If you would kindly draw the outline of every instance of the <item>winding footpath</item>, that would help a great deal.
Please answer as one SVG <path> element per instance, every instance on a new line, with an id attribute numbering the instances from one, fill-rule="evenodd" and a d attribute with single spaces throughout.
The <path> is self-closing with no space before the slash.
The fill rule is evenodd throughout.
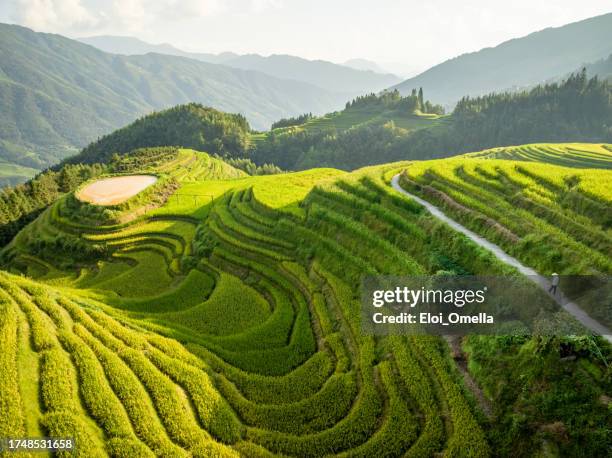
<path id="1" fill-rule="evenodd" d="M 438 207 L 423 199 L 406 191 L 400 186 L 399 181 L 400 174 L 396 174 L 391 180 L 391 184 L 394 189 L 404 195 L 414 200 L 423 206 L 435 217 L 444 222 L 457 231 L 462 233 L 480 246 L 490 251 L 501 261 L 515 268 L 522 274 L 528 276 L 531 280 L 536 282 L 547 294 L 551 284 L 548 278 L 544 277 L 531 268 L 526 266 L 515 258 L 506 253 L 503 249 L 480 236 L 444 214 Z M 578 320 L 582 324 L 596 334 L 601 335 L 612 344 L 612 332 L 604 325 L 591 317 L 575 303 L 567 299 L 560 291 L 556 296 L 552 296 L 559 305 Z"/>

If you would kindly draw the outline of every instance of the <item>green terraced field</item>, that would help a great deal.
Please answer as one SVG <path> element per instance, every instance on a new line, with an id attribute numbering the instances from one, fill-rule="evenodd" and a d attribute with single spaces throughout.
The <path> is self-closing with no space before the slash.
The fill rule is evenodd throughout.
<path id="1" fill-rule="evenodd" d="M 384 124 L 392 121 L 396 127 L 411 131 L 427 128 L 446 122 L 447 117 L 433 114 L 410 114 L 400 113 L 394 110 L 386 110 L 362 108 L 354 108 L 312 118 L 305 123 L 300 125 L 274 129 L 274 135 L 284 135 L 302 132 L 317 133 L 328 130 L 335 130 L 339 132 L 362 126 Z M 250 140 L 251 145 L 256 145 L 266 139 L 270 133 L 256 133 L 251 135 Z"/>
<path id="2" fill-rule="evenodd" d="M 490 149 L 475 153 L 468 153 L 465 157 L 496 159 L 502 159 L 522 161 L 532 161 L 548 163 L 567 167 L 584 168 L 599 168 L 608 169 L 612 168 L 612 145 L 601 144 L 570 143 L 572 144 L 533 144 L 509 147 L 502 147 Z"/>
<path id="3" fill-rule="evenodd" d="M 612 171 L 607 168 L 612 162 L 612 157 L 599 169 L 573 168 L 535 162 L 481 158 L 480 153 L 463 158 L 420 162 L 409 165 L 402 180 L 405 187 L 440 205 L 458 220 L 475 231 L 505 248 L 508 252 L 546 276 L 554 272 L 569 275 L 610 275 L 612 271 L 612 232 Z M 605 308 L 596 315 L 607 323 L 612 323 L 610 311 Z M 576 162 L 575 145 L 560 147 Z M 587 151 L 602 149 L 596 145 Z M 556 157 L 554 163 L 560 162 Z"/>
<path id="4" fill-rule="evenodd" d="M 525 225 L 508 228 L 524 239 L 527 230 L 546 238 L 562 231 L 571 242 L 558 261 L 572 263 L 575 247 L 592 246 L 577 270 L 608 269 L 606 230 L 595 209 L 610 202 L 608 171 L 591 172 L 523 162 L 474 159 L 389 164 L 346 173 L 328 168 L 252 178 L 197 152 L 183 151 L 176 157 L 148 167 L 146 172 L 171 175 L 180 186 L 159 206 L 144 211 L 129 206 L 138 216 L 123 223 L 98 225 L 73 220 L 65 197 L 46 210 L 5 249 L 3 258 L 13 273 L 0 273 L 0 338 L 3 373 L 0 388 L 0 436 L 49 435 L 75 437 L 79 444 L 76 456 L 254 456 L 363 456 L 496 456 L 495 420 L 488 421 L 441 338 L 424 336 L 372 337 L 360 333 L 360 285 L 363 274 L 434 274 L 441 271 L 476 274 L 506 274 L 514 272 L 487 252 L 429 215 L 421 206 L 390 189 L 389 177 L 405 169 L 415 185 L 443 183 L 449 193 L 461 178 L 466 201 L 479 187 L 501 206 L 489 216 L 503 218 L 508 195 L 525 200 L 525 209 L 517 209 Z M 66 266 L 59 257 L 39 257 L 40 240 L 66 239 L 75 236 L 89 247 L 104 247 L 105 257 Z M 554 211 L 575 213 L 553 234 L 546 225 L 546 217 L 526 205 L 556 202 L 561 190 L 566 198 Z M 593 399 L 568 400 L 568 405 L 587 405 L 590 420 L 599 421 L 608 409 Z M 589 451 L 604 452 L 612 445 L 609 438 L 589 445 Z M 603 385 L 598 376 L 580 371 L 583 384 Z M 584 425 L 577 424 L 571 446 L 580 448 Z M 527 445 L 538 451 L 546 446 L 535 436 Z M 578 225 L 589 223 L 590 231 L 577 236 Z M 544 263 L 547 256 L 536 250 L 533 258 Z M 568 191 L 559 189 L 569 179 L 575 185 Z M 606 427 L 595 424 L 588 427 L 600 433 Z"/>
<path id="5" fill-rule="evenodd" d="M 445 117 L 434 115 L 402 114 L 391 111 L 386 111 L 362 109 L 352 109 L 337 113 L 311 119 L 307 123 L 297 128 L 302 128 L 308 131 L 319 131 L 327 129 L 334 129 L 341 131 L 362 125 L 369 124 L 383 124 L 390 121 L 394 122 L 396 126 L 408 130 L 417 130 L 423 128 L 430 127 L 442 121 Z"/>

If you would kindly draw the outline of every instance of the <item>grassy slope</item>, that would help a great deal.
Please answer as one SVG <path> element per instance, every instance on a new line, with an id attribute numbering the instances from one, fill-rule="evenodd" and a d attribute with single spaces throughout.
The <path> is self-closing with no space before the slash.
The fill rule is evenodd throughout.
<path id="1" fill-rule="evenodd" d="M 361 126 L 379 124 L 384 124 L 391 121 L 397 126 L 408 131 L 412 131 L 432 127 L 441 123 L 447 118 L 443 116 L 417 113 L 413 114 L 400 113 L 395 110 L 385 110 L 366 108 L 352 108 L 337 112 L 326 114 L 325 116 L 315 117 L 300 125 L 273 129 L 274 135 L 281 135 L 292 134 L 304 131 L 310 133 L 315 133 L 331 129 L 340 132 L 353 128 L 357 128 Z M 256 145 L 259 142 L 263 141 L 271 133 L 266 132 L 262 133 L 253 133 L 251 136 L 251 143 Z"/>
<path id="2" fill-rule="evenodd" d="M 406 114 L 391 110 L 382 111 L 366 109 L 353 108 L 350 109 L 309 120 L 303 127 L 306 131 L 318 131 L 330 128 L 334 128 L 340 131 L 368 124 L 383 124 L 390 121 L 394 122 L 396 126 L 408 130 L 416 130 L 433 126 L 437 124 L 435 121 L 445 118 L 437 115 L 411 114 Z"/>
<path id="3" fill-rule="evenodd" d="M 526 381 L 539 383 L 538 395 L 516 404 L 508 391 L 501 397 L 492 387 L 510 381 L 506 373 L 518 363 L 507 348 L 495 348 L 495 338 L 473 343 L 469 352 L 494 350 L 506 367 L 492 370 L 487 357 L 473 358 L 471 364 L 498 408 L 499 419 L 489 424 L 481 417 L 441 339 L 408 337 L 375 339 L 360 334 L 359 285 L 363 273 L 414 274 L 450 270 L 465 273 L 506 273 L 510 271 L 471 242 L 442 225 L 415 204 L 394 194 L 384 181 L 407 166 L 410 173 L 453 162 L 401 163 L 366 168 L 349 174 L 328 168 L 281 175 L 227 179 L 224 172 L 198 179 L 183 173 L 194 169 L 180 161 L 168 168 L 183 185 L 166 204 L 124 227 L 82 228 L 62 215 L 59 202 L 19 236 L 12 248 L 20 253 L 14 262 L 53 287 L 1 273 L 0 278 L 13 300 L 0 297 L 2 335 L 10 344 L 15 323 L 30 323 L 34 347 L 26 346 L 23 363 L 11 359 L 11 351 L 3 352 L 7 365 L 21 371 L 1 382 L 7 384 L 3 400 L 16 410 L 14 425 L 0 424 L 1 431 L 20 432 L 20 418 L 38 416 L 52 429 L 72 422 L 80 426 L 79 436 L 90 442 L 90 456 L 129 445 L 142 454 L 189 450 L 196 456 L 209 456 L 211 446 L 223 453 L 239 452 L 248 455 L 270 452 L 300 456 L 318 456 L 327 452 L 366 457 L 384 450 L 395 455 L 429 456 L 434 453 L 488 455 L 485 433 L 499 455 L 515 455 L 560 446 L 599 455 L 611 445 L 604 435 L 606 408 L 596 400 L 611 387 L 601 375 L 604 365 L 583 354 L 557 374 L 558 361 L 543 362 L 530 359 L 528 347 L 522 347 L 524 369 L 546 368 L 547 375 L 526 373 Z M 66 271 L 27 252 L 25 239 L 76 231 L 92 243 L 105 243 L 117 250 L 112 259 Z M 43 361 L 54 358 L 29 390 L 49 390 L 33 412 L 22 409 L 12 389 L 38 371 L 32 361 Z M 527 166 L 560 182 L 564 173 L 589 177 L 593 172 L 495 160 L 469 159 L 484 168 Z M 512 431 L 512 444 L 499 443 L 500 424 L 508 428 L 508 405 L 527 419 Z M 563 422 L 569 437 L 555 437 L 538 428 L 555 421 Z M 62 389 L 77 389 L 82 394 L 65 407 L 74 412 L 69 416 L 61 409 Z M 551 396 L 568 396 L 562 409 L 546 410 L 538 400 Z M 74 376 L 72 385 L 66 388 L 52 377 L 63 363 Z M 595 181 L 577 190 L 579 194 L 599 189 Z M 558 380 L 553 392 L 542 382 Z M 158 267 L 141 276 L 155 258 Z M 588 415 L 571 409 L 587 405 Z M 571 260 L 571 252 L 562 252 L 561 260 Z M 107 377 L 75 377 L 98 373 Z M 182 152 L 181 161 L 194 153 Z M 101 399 L 108 410 L 98 408 Z"/>
<path id="4" fill-rule="evenodd" d="M 604 144 L 578 143 L 565 143 L 561 144 L 551 143 L 538 143 L 525 145 L 493 148 L 478 152 L 465 154 L 464 157 L 477 158 L 503 159 L 521 161 L 532 161 L 543 162 L 567 167 L 586 168 L 597 168 L 608 169 L 612 168 L 612 145 Z"/>

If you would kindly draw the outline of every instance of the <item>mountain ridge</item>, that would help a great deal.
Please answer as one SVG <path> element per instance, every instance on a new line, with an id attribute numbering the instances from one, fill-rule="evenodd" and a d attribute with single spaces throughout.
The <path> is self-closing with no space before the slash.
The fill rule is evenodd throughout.
<path id="1" fill-rule="evenodd" d="M 263 129 L 279 118 L 310 112 L 323 113 L 341 107 L 348 94 L 330 92 L 306 83 L 275 78 L 260 72 L 233 68 L 176 56 L 149 54 L 141 56 L 122 56 L 105 53 L 93 47 L 59 35 L 38 33 L 21 26 L 0 24 L 0 102 L 3 107 L 0 117 L 0 160 L 40 169 L 58 162 L 99 137 L 148 113 L 183 103 L 196 102 L 215 106 L 225 111 L 243 113 L 255 128 Z"/>
<path id="2" fill-rule="evenodd" d="M 106 52 L 129 55 L 144 54 L 151 52 L 162 53 L 184 57 L 246 70 L 255 70 L 278 78 L 299 81 L 311 84 L 326 90 L 337 92 L 353 92 L 358 93 L 382 90 L 401 81 L 398 77 L 387 72 L 375 71 L 371 69 L 355 68 L 350 65 L 338 64 L 321 59 L 307 59 L 297 56 L 281 53 L 275 53 L 265 56 L 256 53 L 238 54 L 231 52 L 227 52 L 216 54 L 184 51 L 170 44 L 151 44 L 137 38 L 105 35 L 80 38 L 76 39 Z"/>
<path id="3" fill-rule="evenodd" d="M 476 52 L 466 53 L 443 62 L 395 86 L 404 95 L 416 87 L 423 87 L 433 102 L 450 106 L 466 95 L 474 96 L 516 88 L 527 87 L 572 72 L 583 65 L 605 58 L 612 53 L 612 12 L 558 27 L 552 27 L 531 33 L 525 36 L 508 40 L 494 47 L 484 48 Z"/>

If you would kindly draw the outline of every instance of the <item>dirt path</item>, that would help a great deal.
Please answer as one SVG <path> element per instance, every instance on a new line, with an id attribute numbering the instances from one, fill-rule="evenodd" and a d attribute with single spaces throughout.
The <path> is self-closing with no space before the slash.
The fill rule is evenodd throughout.
<path id="1" fill-rule="evenodd" d="M 150 175 L 132 175 L 130 176 L 121 176 L 102 179 L 94 182 L 84 187 L 78 192 L 76 197 L 83 201 L 99 205 L 115 205 L 123 202 L 137 194 L 157 181 L 157 177 Z"/>
<path id="2" fill-rule="evenodd" d="M 499 260 L 515 268 L 522 274 L 527 276 L 535 282 L 547 293 L 551 284 L 548 278 L 541 275 L 539 273 L 523 264 L 515 258 L 506 253 L 503 249 L 480 236 L 444 214 L 439 208 L 423 199 L 408 192 L 399 185 L 399 173 L 391 179 L 391 184 L 394 189 L 402 194 L 411 198 L 423 206 L 434 216 L 465 235 L 477 244 L 493 253 Z M 555 296 L 551 296 L 559 305 L 574 317 L 587 328 L 591 330 L 597 335 L 601 335 L 608 341 L 612 343 L 612 332 L 604 325 L 591 317 L 575 303 L 566 298 L 563 293 L 559 293 Z"/>

